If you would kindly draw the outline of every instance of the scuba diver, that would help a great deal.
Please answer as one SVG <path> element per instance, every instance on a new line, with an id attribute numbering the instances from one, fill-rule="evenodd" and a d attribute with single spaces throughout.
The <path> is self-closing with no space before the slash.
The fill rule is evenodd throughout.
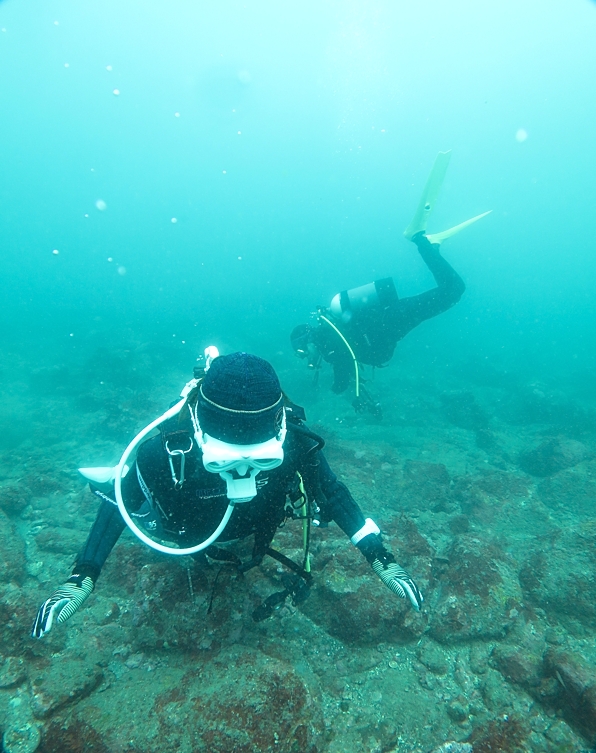
<path id="1" fill-rule="evenodd" d="M 138 538 L 154 549 L 172 555 L 190 555 L 199 560 L 232 562 L 242 572 L 259 565 L 267 554 L 291 570 L 291 576 L 283 580 L 285 589 L 268 597 L 253 613 L 254 620 L 264 619 L 290 596 L 295 606 L 306 597 L 312 580 L 308 549 L 311 527 L 334 521 L 369 562 L 373 570 L 393 593 L 410 601 L 414 609 L 419 610 L 424 598 L 413 580 L 383 545 L 379 528 L 370 518 L 366 519 L 345 485 L 336 478 L 322 452 L 324 440 L 305 426 L 304 412 L 286 398 L 272 365 L 257 356 L 241 352 L 220 356 L 215 346 L 208 347 L 203 362 L 171 408 L 144 428 L 129 444 L 116 468 L 79 468 L 101 503 L 98 514 L 69 578 L 39 608 L 31 633 L 37 639 L 72 616 L 91 594 L 106 560 L 127 525 Z M 304 537 L 304 559 L 299 565 L 270 546 L 277 528 L 291 518 L 302 521 Z M 252 558 L 244 563 L 225 545 L 254 535 Z M 159 434 L 147 438 L 158 427 Z"/>
<path id="2" fill-rule="evenodd" d="M 386 278 L 335 295 L 328 308 L 319 307 L 315 315 L 316 323 L 299 325 L 293 329 L 289 338 L 297 356 L 307 361 L 309 368 L 315 370 L 315 381 L 324 360 L 332 365 L 334 374 L 332 390 L 337 393 L 345 392 L 354 377 L 355 389 L 354 407 L 357 412 L 369 411 L 377 417 L 381 418 L 381 408 L 362 384 L 361 366 L 383 367 L 390 361 L 398 342 L 422 322 L 446 311 L 459 301 L 465 290 L 465 283 L 440 253 L 440 243 L 491 212 L 486 212 L 440 233 L 426 234 L 426 225 L 438 197 L 450 159 L 450 152 L 440 152 L 436 159 L 413 219 L 404 233 L 405 237 L 415 243 L 422 258 L 434 277 L 437 287 L 415 296 L 399 299 L 393 278 Z"/>

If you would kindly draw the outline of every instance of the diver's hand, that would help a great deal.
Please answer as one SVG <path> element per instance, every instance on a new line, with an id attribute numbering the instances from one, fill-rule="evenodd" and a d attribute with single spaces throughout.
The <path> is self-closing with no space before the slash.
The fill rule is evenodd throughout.
<path id="1" fill-rule="evenodd" d="M 32 637 L 40 638 L 51 630 L 55 619 L 60 623 L 65 621 L 75 613 L 94 589 L 94 582 L 90 576 L 73 575 L 40 606 L 32 628 Z"/>
<path id="2" fill-rule="evenodd" d="M 387 587 L 401 598 L 409 598 L 413 608 L 418 612 L 422 605 L 423 597 L 417 586 L 409 574 L 394 561 L 392 556 L 390 555 L 381 559 L 377 557 L 371 563 L 372 568 Z"/>

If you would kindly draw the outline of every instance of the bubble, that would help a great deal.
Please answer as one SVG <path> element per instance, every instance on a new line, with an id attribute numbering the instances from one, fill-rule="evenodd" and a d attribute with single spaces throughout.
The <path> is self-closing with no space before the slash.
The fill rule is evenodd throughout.
<path id="1" fill-rule="evenodd" d="M 95 204 L 96 208 L 100 211 L 105 211 L 107 207 L 107 205 L 105 201 L 101 199 L 98 199 Z"/>
<path id="2" fill-rule="evenodd" d="M 55 21 L 53 22 L 55 26 L 58 26 L 59 24 L 59 22 L 57 21 Z"/>
<path id="3" fill-rule="evenodd" d="M 120 94 L 120 90 L 118 89 L 114 89 L 113 91 L 113 95 L 115 96 L 119 96 Z"/>
<path id="4" fill-rule="evenodd" d="M 111 257 L 109 257 L 108 256 L 107 261 L 111 263 L 113 260 L 113 258 Z"/>
<path id="5" fill-rule="evenodd" d="M 171 219 L 171 223 L 176 224 L 178 221 L 176 217 L 172 217 Z"/>
<path id="6" fill-rule="evenodd" d="M 127 271 L 125 267 L 123 266 L 119 266 L 117 271 L 120 276 L 124 276 L 125 275 Z"/>
<path id="7" fill-rule="evenodd" d="M 85 216 L 83 217 L 88 218 L 89 216 L 89 214 L 87 213 L 83 215 Z"/>
<path id="8" fill-rule="evenodd" d="M 177 119 L 178 118 L 180 117 L 180 113 L 179 112 L 175 112 L 174 115 Z"/>
<path id="9" fill-rule="evenodd" d="M 74 337 L 74 333 L 70 333 L 69 337 L 70 335 L 70 337 Z"/>
<path id="10" fill-rule="evenodd" d="M 238 260 L 242 260 L 242 256 L 238 256 L 238 258 L 237 256 Z"/>
<path id="11" fill-rule="evenodd" d="M 243 132 L 239 131 L 237 133 L 238 135 L 242 135 L 240 134 Z"/>
<path id="12" fill-rule="evenodd" d="M 226 170 L 222 170 L 222 174 L 225 174 L 223 175 L 227 174 L 227 171 Z"/>
<path id="13" fill-rule="evenodd" d="M 59 251 L 58 249 L 54 249 L 52 252 L 52 254 L 57 256 L 58 254 L 59 256 Z"/>
<path id="14" fill-rule="evenodd" d="M 515 137 L 518 142 L 521 143 L 525 141 L 528 137 L 528 134 L 526 130 L 522 128 L 520 128 L 516 133 Z"/>
<path id="15" fill-rule="evenodd" d="M 64 63 L 64 67 L 67 68 L 69 68 L 69 63 Z"/>
<path id="16" fill-rule="evenodd" d="M 240 70 L 237 75 L 238 81 L 243 84 L 246 85 L 250 84 L 252 80 L 252 76 L 248 70 Z"/>
<path id="17" fill-rule="evenodd" d="M 106 68 L 107 71 L 112 71 L 112 67 L 111 65 L 107 65 Z"/>

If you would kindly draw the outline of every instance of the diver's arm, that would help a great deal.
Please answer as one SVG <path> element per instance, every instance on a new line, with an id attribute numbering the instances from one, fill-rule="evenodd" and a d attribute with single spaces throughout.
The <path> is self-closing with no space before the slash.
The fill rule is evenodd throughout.
<path id="1" fill-rule="evenodd" d="M 418 233 L 412 240 L 417 246 L 421 256 L 437 283 L 437 287 L 418 295 L 401 299 L 399 303 L 400 318 L 402 319 L 405 331 L 402 336 L 422 322 L 446 311 L 459 301 L 465 290 L 465 285 L 461 277 L 441 255 L 439 244 L 431 244 L 427 237 L 422 233 Z"/>
<path id="2" fill-rule="evenodd" d="M 126 526 L 117 505 L 113 491 L 108 494 L 102 492 L 90 485 L 94 494 L 102 500 L 98 513 L 84 546 L 76 559 L 73 574 L 83 574 L 92 578 L 95 583 L 105 562 Z M 139 483 L 135 464 L 127 474 L 122 481 L 122 493 L 131 509 L 136 509 L 142 505 L 145 499 Z"/>
<path id="3" fill-rule="evenodd" d="M 125 525 L 113 497 L 91 487 L 94 492 L 102 501 L 98 514 L 83 549 L 77 557 L 71 576 L 41 604 L 33 624 L 31 634 L 35 638 L 41 638 L 52 629 L 55 622 L 62 623 L 69 619 L 82 605 L 92 592 L 104 562 L 123 531 Z M 128 473 L 123 482 L 123 487 L 127 486 L 126 493 L 135 495 L 133 477 L 136 481 L 136 474 Z"/>
<path id="4" fill-rule="evenodd" d="M 397 564 L 392 553 L 382 544 L 380 528 L 370 519 L 366 519 L 345 485 L 337 479 L 321 452 L 319 452 L 319 485 L 326 499 L 322 506 L 322 511 L 327 520 L 334 520 L 360 551 L 370 564 L 374 572 L 390 590 L 401 598 L 408 599 L 414 609 L 418 611 L 422 607 L 423 596 L 408 572 Z"/>
<path id="5" fill-rule="evenodd" d="M 349 538 L 364 526 L 365 520 L 363 513 L 346 486 L 337 479 L 322 452 L 318 452 L 318 479 L 319 487 L 325 499 L 320 503 L 323 520 L 329 521 L 333 520 Z"/>
<path id="6" fill-rule="evenodd" d="M 96 518 L 86 541 L 75 562 L 73 573 L 91 577 L 95 583 L 106 560 L 126 526 L 115 501 L 106 499 L 107 495 L 102 494 L 103 499 Z"/>

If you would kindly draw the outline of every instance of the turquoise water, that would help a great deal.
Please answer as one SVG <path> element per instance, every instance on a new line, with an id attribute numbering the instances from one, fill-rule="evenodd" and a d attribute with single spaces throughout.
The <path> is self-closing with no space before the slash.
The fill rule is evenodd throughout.
<path id="1" fill-rule="evenodd" d="M 272 745 L 257 722 L 244 751 L 300 752 L 298 726 L 311 726 L 309 753 L 429 753 L 450 740 L 461 753 L 495 751 L 578 752 L 596 741 L 596 704 L 582 706 L 569 688 L 590 687 L 596 699 L 593 556 L 596 485 L 595 313 L 596 3 L 586 0 L 506 2 L 369 0 L 166 2 L 0 0 L 0 424 L 0 546 L 10 553 L 0 574 L 0 734 L 31 722 L 41 731 L 41 753 L 120 753 L 107 721 L 135 697 L 160 729 L 136 724 L 134 711 L 113 723 L 137 753 L 176 750 L 176 729 L 202 728 L 211 693 L 236 709 L 254 675 L 283 677 L 305 701 Z M 74 469 L 116 463 L 127 441 L 175 399 L 204 348 L 212 343 L 224 353 L 244 349 L 271 360 L 291 398 L 306 407 L 310 423 L 328 439 L 328 460 L 426 593 L 426 612 L 418 618 L 399 603 L 392 613 L 383 593 L 336 527 L 315 536 L 312 565 L 319 588 L 301 609 L 284 608 L 262 628 L 253 626 L 250 606 L 275 591 L 275 565 L 239 584 L 222 575 L 212 617 L 206 617 L 215 578 L 156 558 L 129 537 L 117 546 L 86 609 L 32 648 L 27 634 L 38 604 L 62 581 L 97 511 Z M 383 407 L 383 421 L 353 413 L 351 392 L 334 396 L 328 367 L 317 385 L 290 348 L 289 332 L 338 292 L 392 275 L 400 296 L 414 295 L 435 285 L 415 247 L 403 237 L 438 152 L 451 149 L 451 163 L 428 230 L 438 232 L 490 209 L 492 214 L 442 245 L 441 252 L 467 283 L 458 305 L 412 331 L 368 386 Z M 241 743 L 199 743 L 186 737 L 180 753 L 227 753 Z M 264 692 L 259 718 L 268 731 L 285 712 Z M 299 556 L 300 533 L 282 530 L 278 545 Z M 241 665 L 237 698 L 225 667 Z M 455 598 L 461 600 L 461 621 L 450 617 Z M 223 729 L 230 720 L 213 712 L 208 718 Z M 71 682 L 75 700 L 59 700 Z"/>

